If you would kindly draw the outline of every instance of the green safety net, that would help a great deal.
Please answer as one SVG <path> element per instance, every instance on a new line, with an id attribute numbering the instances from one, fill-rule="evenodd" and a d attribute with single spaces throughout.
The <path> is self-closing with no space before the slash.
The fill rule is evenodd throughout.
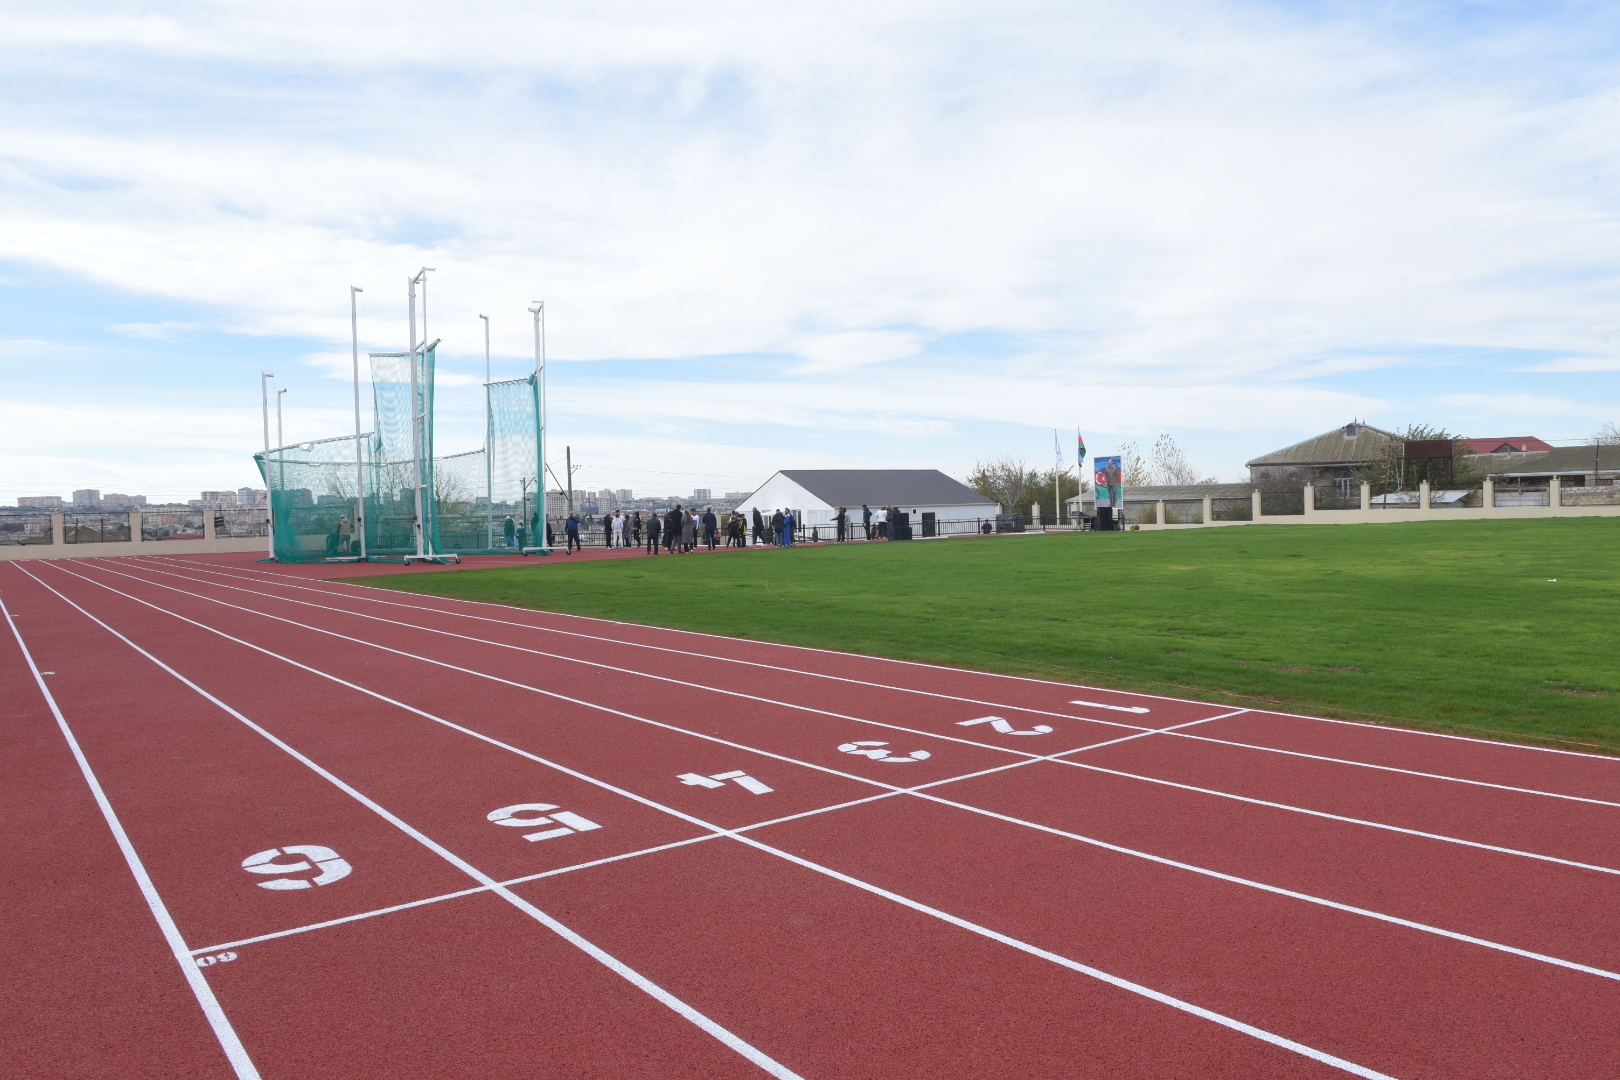
<path id="1" fill-rule="evenodd" d="M 520 541 L 529 548 L 546 546 L 536 532 L 540 516 L 541 432 L 537 376 L 486 384 L 486 446 L 441 458 L 433 456 L 434 348 L 417 357 L 417 392 L 413 410 L 410 353 L 371 353 L 374 430 L 360 437 L 361 465 L 356 469 L 354 435 L 285 447 L 254 455 L 270 495 L 275 559 L 292 562 L 360 557 L 362 546 L 355 530 L 357 491 L 364 490 L 365 557 L 395 559 L 416 554 L 417 491 L 420 487 L 424 553 L 447 555 L 509 550 Z M 419 468 L 414 438 L 421 441 Z"/>

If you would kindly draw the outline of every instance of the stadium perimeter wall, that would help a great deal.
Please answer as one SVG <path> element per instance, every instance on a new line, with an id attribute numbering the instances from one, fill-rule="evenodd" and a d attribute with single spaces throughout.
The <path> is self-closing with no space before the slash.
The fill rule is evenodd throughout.
<path id="1" fill-rule="evenodd" d="M 248 552 L 270 553 L 268 537 L 217 537 L 214 532 L 213 514 L 204 513 L 204 537 L 196 539 L 143 540 L 139 510 L 131 513 L 130 541 L 66 543 L 62 512 L 53 513 L 51 544 L 0 545 L 0 561 L 16 561 L 40 559 L 62 559 L 163 554 L 206 554 Z"/>

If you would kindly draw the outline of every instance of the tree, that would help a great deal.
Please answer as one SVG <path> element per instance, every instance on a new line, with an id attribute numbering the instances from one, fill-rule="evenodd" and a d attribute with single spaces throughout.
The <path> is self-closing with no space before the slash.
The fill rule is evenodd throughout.
<path id="1" fill-rule="evenodd" d="M 1003 455 L 992 459 L 976 461 L 973 471 L 966 477 L 966 483 L 982 495 L 1008 509 L 1030 502 L 1032 491 L 1037 491 L 1041 478 L 1037 472 L 1029 468 L 1023 459 Z"/>
<path id="2" fill-rule="evenodd" d="M 1121 480 L 1125 487 L 1151 486 L 1154 482 L 1152 468 L 1141 453 L 1138 444 L 1133 440 L 1122 443 L 1119 454 L 1121 461 Z"/>
<path id="3" fill-rule="evenodd" d="M 1594 441 L 1603 444 L 1620 444 L 1620 427 L 1613 420 L 1603 425 L 1594 436 Z"/>

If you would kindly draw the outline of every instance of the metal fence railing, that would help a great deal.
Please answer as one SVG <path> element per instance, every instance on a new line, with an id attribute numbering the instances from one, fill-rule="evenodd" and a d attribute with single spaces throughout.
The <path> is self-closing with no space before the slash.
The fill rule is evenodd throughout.
<path id="1" fill-rule="evenodd" d="M 0 513 L 0 545 L 15 546 L 38 544 L 49 545 L 52 541 L 52 514 L 48 511 L 43 512 L 27 509 Z"/>
<path id="2" fill-rule="evenodd" d="M 173 540 L 195 540 L 204 538 L 204 511 L 199 508 L 183 508 L 144 510 L 141 514 L 141 538 L 143 542 Z"/>
<path id="3" fill-rule="evenodd" d="M 64 513 L 64 541 L 69 544 L 86 543 L 129 542 L 131 538 L 131 521 L 129 512 L 114 512 L 105 513 Z"/>
<path id="4" fill-rule="evenodd" d="M 214 510 L 214 526 L 216 538 L 236 538 L 263 537 L 268 535 L 267 510 L 263 507 L 225 507 Z"/>
<path id="5" fill-rule="evenodd" d="M 1546 507 L 1550 505 L 1550 488 L 1544 485 L 1540 486 L 1497 483 L 1494 487 L 1494 506 L 1499 507 Z"/>

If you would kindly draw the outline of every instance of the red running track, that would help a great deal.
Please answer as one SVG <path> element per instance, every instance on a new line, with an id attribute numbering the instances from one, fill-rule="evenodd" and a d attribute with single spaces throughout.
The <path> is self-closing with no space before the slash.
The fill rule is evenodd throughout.
<path id="1" fill-rule="evenodd" d="M 1382 728 L 346 586 L 233 560 L 145 557 L 0 567 L 8 730 L 6 905 L 22 935 L 7 936 L 8 1076 L 319 1077 L 1590 1077 L 1609 1074 L 1620 1046 L 1620 947 L 1606 929 L 1620 895 L 1620 760 Z"/>

